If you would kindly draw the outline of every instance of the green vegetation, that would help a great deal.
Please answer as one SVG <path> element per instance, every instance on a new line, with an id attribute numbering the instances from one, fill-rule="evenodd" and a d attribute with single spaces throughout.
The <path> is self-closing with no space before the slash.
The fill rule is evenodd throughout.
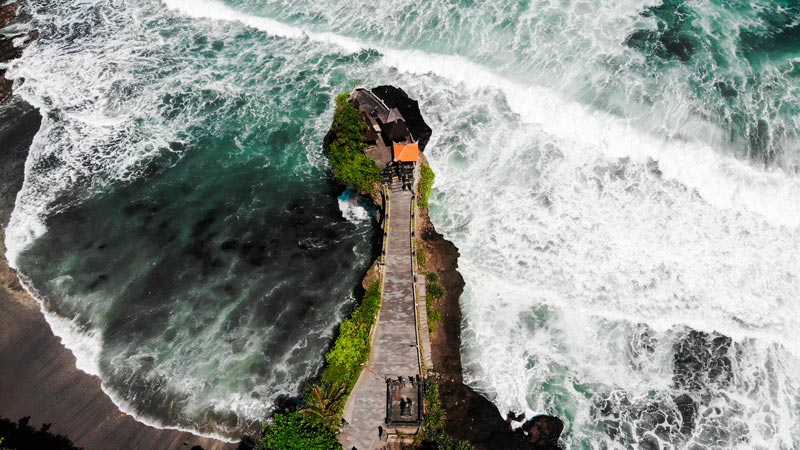
<path id="1" fill-rule="evenodd" d="M 469 442 L 457 440 L 445 432 L 446 414 L 441 405 L 439 394 L 438 386 L 435 381 L 428 379 L 425 386 L 426 414 L 424 420 L 424 427 L 425 433 L 422 442 L 422 447 L 426 449 L 447 450 L 473 450 L 473 446 Z"/>
<path id="2" fill-rule="evenodd" d="M 347 101 L 349 95 L 345 93 L 337 96 L 332 128 L 333 134 L 333 140 L 330 144 L 328 155 L 332 165 L 334 177 L 338 179 L 347 185 L 352 186 L 363 192 L 377 192 L 381 176 L 380 169 L 375 162 L 363 153 L 367 146 L 363 138 L 367 126 L 363 121 L 355 107 Z"/>
<path id="3" fill-rule="evenodd" d="M 436 328 L 436 324 L 441 318 L 441 314 L 435 308 L 438 301 L 446 296 L 446 289 L 439 282 L 439 276 L 435 273 L 431 272 L 426 275 L 427 284 L 426 289 L 426 309 L 428 317 L 428 324 L 429 332 L 434 332 Z"/>
<path id="4" fill-rule="evenodd" d="M 290 412 L 283 414 L 275 414 L 271 423 L 264 424 L 262 436 L 257 448 L 265 450 L 340 450 L 341 446 L 332 432 L 326 428 L 307 420 L 301 412 Z"/>
<path id="5" fill-rule="evenodd" d="M 348 386 L 348 392 L 355 383 L 361 370 L 361 365 L 366 362 L 369 356 L 369 331 L 375 321 L 381 302 L 381 289 L 379 281 L 375 281 L 367 291 L 361 303 L 352 314 L 350 318 L 345 320 L 341 323 L 339 335 L 333 347 L 326 355 L 327 364 L 322 374 L 321 381 L 330 385 L 343 384 Z"/>
<path id="6" fill-rule="evenodd" d="M 353 312 L 350 317 L 342 322 L 338 336 L 332 348 L 326 355 L 326 366 L 323 371 L 319 382 L 313 385 L 303 394 L 301 406 L 297 410 L 275 415 L 272 422 L 265 424 L 257 450 L 291 450 L 295 449 L 318 450 L 341 449 L 335 435 L 340 424 L 344 407 L 348 396 L 359 376 L 362 364 L 366 362 L 369 356 L 369 332 L 376 319 L 381 303 L 381 286 L 379 281 L 375 281 L 366 292 L 360 304 Z"/>
<path id="7" fill-rule="evenodd" d="M 420 208 L 427 208 L 429 205 L 429 199 L 435 179 L 435 174 L 431 168 L 427 165 L 421 165 L 421 175 L 418 187 L 419 195 L 417 203 Z"/>
<path id="8" fill-rule="evenodd" d="M 341 418 L 341 414 L 347 399 L 347 394 L 348 386 L 342 383 L 325 385 L 315 384 L 308 391 L 305 396 L 305 406 L 298 411 L 305 416 L 309 421 L 317 425 L 330 429 L 334 429 L 339 425 Z"/>
<path id="9" fill-rule="evenodd" d="M 433 299 L 437 301 L 444 297 L 446 292 L 445 288 L 441 285 L 437 283 L 427 285 L 426 289 L 428 296 L 432 297 Z"/>
<path id="10" fill-rule="evenodd" d="M 420 245 L 416 245 L 416 253 L 417 265 L 420 266 L 424 266 L 426 262 L 426 256 L 425 251 Z"/>

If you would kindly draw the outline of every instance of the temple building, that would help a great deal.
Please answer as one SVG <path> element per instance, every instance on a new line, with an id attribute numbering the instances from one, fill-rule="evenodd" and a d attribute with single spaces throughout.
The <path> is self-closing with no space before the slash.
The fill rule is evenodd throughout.
<path id="1" fill-rule="evenodd" d="M 365 154 L 376 161 L 377 165 L 382 169 L 385 182 L 390 183 L 395 180 L 401 182 L 403 189 L 413 189 L 415 183 L 418 178 L 418 164 L 422 148 L 410 130 L 407 121 L 398 107 L 390 107 L 378 96 L 372 91 L 357 83 L 348 100 L 355 106 L 363 120 L 368 125 L 364 138 L 368 146 Z M 427 132 L 426 140 L 430 133 L 430 128 L 423 124 L 422 132 Z M 409 105 L 403 105 L 405 109 L 410 110 Z M 417 107 L 415 102 L 412 107 Z"/>

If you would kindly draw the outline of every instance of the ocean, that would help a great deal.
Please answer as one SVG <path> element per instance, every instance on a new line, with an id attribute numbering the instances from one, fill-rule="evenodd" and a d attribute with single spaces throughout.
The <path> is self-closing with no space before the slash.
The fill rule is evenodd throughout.
<path id="1" fill-rule="evenodd" d="M 337 323 L 354 307 L 355 287 L 377 251 L 377 226 L 331 180 L 321 144 L 332 117 L 333 97 L 358 83 L 398 85 L 416 99 L 434 134 L 425 152 L 438 176 L 430 206 L 433 224 L 460 249 L 459 269 L 464 277 L 462 355 L 466 382 L 492 400 L 502 412 L 551 413 L 565 420 L 564 447 L 574 449 L 800 449 L 800 114 L 800 4 L 786 1 L 542 1 L 402 0 L 397 2 L 226 0 L 61 1 L 29 0 L 28 10 L 42 37 L 9 71 L 20 96 L 42 110 L 43 125 L 34 142 L 7 235 L 7 258 L 48 311 L 48 323 L 76 355 L 80 369 L 100 376 L 105 390 L 122 409 L 149 423 L 230 437 L 259 423 L 278 395 L 292 396 L 320 368 Z"/>

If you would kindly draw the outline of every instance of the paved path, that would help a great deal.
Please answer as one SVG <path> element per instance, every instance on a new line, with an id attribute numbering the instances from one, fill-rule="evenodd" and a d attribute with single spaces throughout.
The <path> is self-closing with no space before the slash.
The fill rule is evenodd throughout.
<path id="1" fill-rule="evenodd" d="M 344 416 L 350 425 L 340 437 L 344 449 L 350 450 L 354 447 L 359 450 L 379 449 L 388 448 L 385 442 L 380 442 L 378 433 L 379 425 L 385 428 L 386 406 L 386 377 L 413 376 L 421 373 L 418 358 L 412 271 L 410 225 L 411 192 L 401 190 L 398 182 L 390 191 L 389 225 L 383 298 L 369 360 L 347 402 Z"/>

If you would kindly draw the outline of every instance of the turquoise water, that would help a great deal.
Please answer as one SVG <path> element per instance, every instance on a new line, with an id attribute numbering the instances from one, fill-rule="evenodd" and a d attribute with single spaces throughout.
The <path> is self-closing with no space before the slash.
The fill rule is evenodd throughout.
<path id="1" fill-rule="evenodd" d="M 18 92 L 44 111 L 45 121 L 33 147 L 9 232 L 7 257 L 48 307 L 51 325 L 78 357 L 80 368 L 101 375 L 106 390 L 127 410 L 152 423 L 230 435 L 265 416 L 277 394 L 293 394 L 319 367 L 337 321 L 353 306 L 352 290 L 375 252 L 374 225 L 329 179 L 320 144 L 330 122 L 333 96 L 358 82 L 399 85 L 417 100 L 434 133 L 426 153 L 438 175 L 431 206 L 434 224 L 461 249 L 460 269 L 465 278 L 462 361 L 466 380 L 506 411 L 559 414 L 567 424 L 563 445 L 569 448 L 797 448 L 800 443 L 800 347 L 793 337 L 800 321 L 800 234 L 798 5 L 786 2 L 547 2 L 400 1 L 391 3 L 150 0 L 136 3 L 100 0 L 89 2 L 30 2 L 42 38 L 9 73 L 26 80 Z"/>

